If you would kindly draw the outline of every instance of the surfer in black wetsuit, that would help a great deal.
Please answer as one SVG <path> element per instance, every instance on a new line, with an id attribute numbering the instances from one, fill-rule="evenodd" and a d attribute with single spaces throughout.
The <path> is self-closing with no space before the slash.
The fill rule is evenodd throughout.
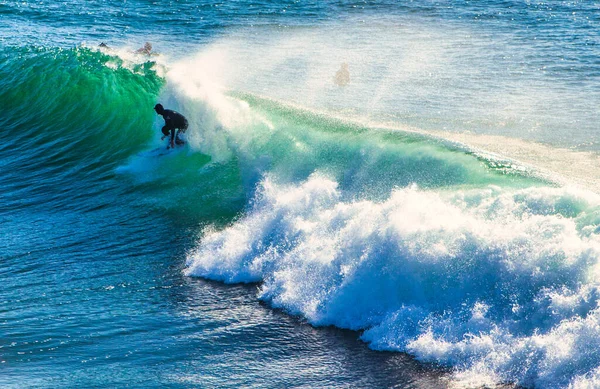
<path id="1" fill-rule="evenodd" d="M 167 148 L 175 147 L 175 144 L 180 145 L 184 144 L 185 142 L 179 138 L 180 132 L 184 134 L 188 127 L 188 122 L 186 118 L 182 115 L 175 111 L 166 109 L 160 104 L 156 104 L 154 108 L 157 114 L 162 115 L 165 121 L 165 126 L 162 127 L 162 132 L 164 136 L 160 139 L 162 140 L 170 134 L 171 139 Z M 177 134 L 174 133 L 177 128 Z"/>

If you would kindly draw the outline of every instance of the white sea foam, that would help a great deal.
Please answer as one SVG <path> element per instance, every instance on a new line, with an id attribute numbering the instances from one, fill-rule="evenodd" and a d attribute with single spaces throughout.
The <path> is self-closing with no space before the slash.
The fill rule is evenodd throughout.
<path id="1" fill-rule="evenodd" d="M 346 200 L 335 182 L 315 173 L 300 186 L 279 185 L 268 177 L 262 182 L 251 210 L 241 219 L 222 231 L 206 231 L 195 250 L 188 255 L 188 274 L 229 282 L 261 282 L 260 297 L 273 305 L 302 316 L 315 325 L 330 325 L 364 331 L 362 338 L 375 349 L 405 351 L 424 361 L 433 361 L 456 367 L 456 384 L 497 381 L 509 381 L 536 387 L 592 387 L 600 367 L 600 334 L 599 281 L 600 237 L 598 233 L 600 199 L 592 193 L 562 188 L 502 189 L 497 187 L 451 192 L 424 191 L 414 187 L 397 189 L 383 202 Z"/>
<path id="2" fill-rule="evenodd" d="M 599 298 L 600 262 L 600 197 L 575 188 L 549 188 L 507 189 L 493 186 L 468 190 L 422 190 L 415 186 L 393 190 L 384 201 L 357 200 L 342 191 L 334 180 L 317 173 L 301 184 L 278 184 L 275 173 L 263 180 L 248 212 L 225 230 L 205 230 L 196 248 L 188 254 L 187 274 L 228 282 L 261 282 L 259 297 L 273 305 L 302 316 L 315 325 L 330 325 L 364 331 L 361 338 L 377 350 L 407 351 L 421 360 L 445 364 L 455 368 L 453 386 L 466 387 L 504 381 L 543 388 L 594 387 L 600 376 L 600 317 Z M 165 92 L 190 116 L 196 132 L 192 132 L 192 146 L 201 148 L 218 160 L 246 152 L 253 163 L 262 156 L 254 153 L 263 133 L 275 130 L 268 120 L 251 111 L 244 102 L 225 96 L 215 81 L 225 78 L 221 47 L 174 65 L 167 75 L 169 83 Z M 555 164 L 541 162 L 541 166 L 567 175 L 576 158 L 566 149 Z M 534 153 L 527 151 L 517 158 L 540 167 Z M 576 154 L 586 160 L 594 159 L 590 155 Z M 576 174 L 578 181 L 589 176 Z M 582 184 L 595 188 L 596 182 Z"/>

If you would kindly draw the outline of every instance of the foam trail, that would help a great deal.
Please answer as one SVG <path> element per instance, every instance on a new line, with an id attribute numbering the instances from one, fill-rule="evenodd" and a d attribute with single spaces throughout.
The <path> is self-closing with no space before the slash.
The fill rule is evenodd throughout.
<path id="1" fill-rule="evenodd" d="M 433 361 L 456 367 L 456 382 L 510 382 L 544 388 L 589 385 L 595 378 L 587 373 L 600 367 L 600 336 L 599 281 L 600 238 L 598 231 L 600 198 L 588 192 L 561 188 L 509 190 L 497 187 L 451 192 L 422 191 L 415 187 L 394 190 L 385 201 L 346 201 L 336 182 L 315 173 L 301 185 L 279 185 L 269 177 L 263 181 L 252 208 L 242 219 L 222 231 L 207 231 L 195 250 L 189 253 L 187 274 L 228 282 L 261 282 L 260 297 L 273 305 L 302 316 L 315 325 L 329 325 L 365 331 L 361 337 L 375 349 L 405 351 L 424 361 Z"/>

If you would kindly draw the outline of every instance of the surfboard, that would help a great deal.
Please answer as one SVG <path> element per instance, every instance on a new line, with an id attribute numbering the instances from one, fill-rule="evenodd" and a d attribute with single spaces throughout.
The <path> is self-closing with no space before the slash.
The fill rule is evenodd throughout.
<path id="1" fill-rule="evenodd" d="M 154 157 L 158 157 L 163 156 L 182 149 L 187 143 L 187 141 L 178 137 L 175 141 L 175 147 L 171 148 L 166 148 L 166 146 L 161 146 L 151 150 L 139 152 L 137 155 L 141 157 L 148 157 L 146 158 Z"/>
<path id="2" fill-rule="evenodd" d="M 138 156 L 147 158 L 158 157 L 162 156 L 167 155 L 175 151 L 180 147 L 178 146 L 174 147 L 176 148 L 171 148 L 167 149 L 166 147 L 162 146 L 148 151 L 144 151 L 137 154 Z"/>

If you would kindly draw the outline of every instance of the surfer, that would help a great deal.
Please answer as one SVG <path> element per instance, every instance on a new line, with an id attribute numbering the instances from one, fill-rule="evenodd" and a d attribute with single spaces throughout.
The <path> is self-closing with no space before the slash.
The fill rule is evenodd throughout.
<path id="1" fill-rule="evenodd" d="M 145 42 L 144 46 L 135 51 L 136 54 L 150 55 L 154 54 L 152 51 L 152 44 L 149 42 Z"/>
<path id="2" fill-rule="evenodd" d="M 188 127 L 188 122 L 186 118 L 179 113 L 172 110 L 166 109 L 159 103 L 155 105 L 154 109 L 158 115 L 162 115 L 165 121 L 165 126 L 162 127 L 163 136 L 161 140 L 170 135 L 171 138 L 167 149 L 175 147 L 175 144 L 179 145 L 183 145 L 185 142 L 179 138 L 180 133 L 185 133 Z M 175 130 L 177 130 L 177 134 L 175 134 Z"/>
<path id="3" fill-rule="evenodd" d="M 348 64 L 346 63 L 342 63 L 341 67 L 336 73 L 334 81 L 337 85 L 342 86 L 346 86 L 350 81 L 350 74 L 348 68 Z"/>

